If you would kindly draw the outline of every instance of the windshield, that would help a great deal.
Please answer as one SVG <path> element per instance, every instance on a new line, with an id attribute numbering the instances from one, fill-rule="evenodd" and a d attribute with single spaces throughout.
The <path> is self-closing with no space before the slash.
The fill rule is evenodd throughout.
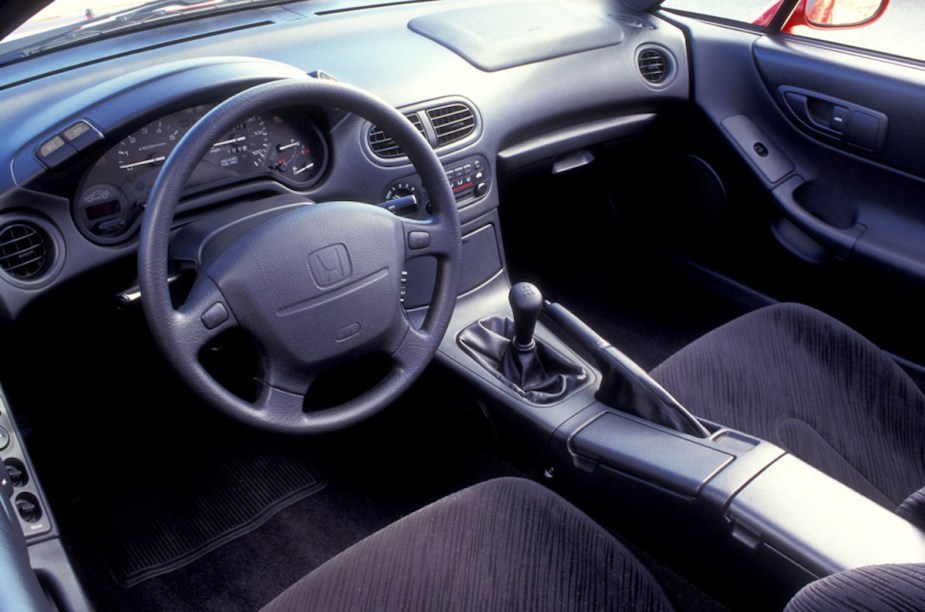
<path id="1" fill-rule="evenodd" d="M 77 43 L 117 34 L 123 31 L 144 26 L 161 25 L 175 20 L 191 18 L 214 11 L 235 10 L 243 5 L 274 4 L 289 0 L 149 0 L 143 3 L 136 0 L 57 0 L 38 13 L 0 42 L 0 66 L 30 56 Z"/>
<path id="2" fill-rule="evenodd" d="M 110 13 L 127 9 L 143 4 L 142 0 L 56 0 L 39 12 L 2 40 L 6 42 L 66 26 L 78 25 L 93 18 Z"/>

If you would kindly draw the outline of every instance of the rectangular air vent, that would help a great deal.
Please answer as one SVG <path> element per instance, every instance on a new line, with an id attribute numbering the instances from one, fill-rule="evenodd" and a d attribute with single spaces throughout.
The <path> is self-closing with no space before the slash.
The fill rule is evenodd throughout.
<path id="1" fill-rule="evenodd" d="M 449 102 L 445 100 L 433 106 L 421 105 L 412 112 L 406 112 L 406 116 L 424 136 L 433 148 L 437 150 L 473 139 L 478 129 L 478 120 L 475 111 L 467 104 L 453 100 Z M 397 159 L 405 156 L 394 140 L 374 125 L 368 133 L 368 145 L 373 154 L 382 159 Z"/>
<path id="2" fill-rule="evenodd" d="M 402 157 L 404 154 L 399 146 L 393 139 L 377 126 L 373 126 L 368 135 L 369 146 L 373 153 L 382 158 L 387 159 Z M 413 113 L 406 116 L 412 124 L 420 133 L 426 137 L 423 125 L 420 118 L 417 113 Z"/>
<path id="3" fill-rule="evenodd" d="M 461 103 L 453 103 L 427 110 L 427 114 L 433 126 L 437 141 L 437 148 L 464 139 L 475 131 L 475 118 L 471 109 Z"/>

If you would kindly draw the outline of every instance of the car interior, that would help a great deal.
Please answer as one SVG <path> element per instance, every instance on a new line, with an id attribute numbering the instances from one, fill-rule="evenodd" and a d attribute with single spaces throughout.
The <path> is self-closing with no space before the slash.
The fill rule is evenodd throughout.
<path id="1" fill-rule="evenodd" d="M 5 350 L 0 355 L 0 456 L 6 469 L 0 515 L 2 610 L 501 609 L 779 609 L 925 608 L 925 348 L 920 317 L 925 305 L 925 78 L 920 61 L 782 32 L 800 1 L 784 0 L 761 26 L 672 8 L 653 0 L 297 0 L 284 2 L 167 2 L 94 30 L 95 17 L 54 41 L 0 42 L 0 306 Z"/>

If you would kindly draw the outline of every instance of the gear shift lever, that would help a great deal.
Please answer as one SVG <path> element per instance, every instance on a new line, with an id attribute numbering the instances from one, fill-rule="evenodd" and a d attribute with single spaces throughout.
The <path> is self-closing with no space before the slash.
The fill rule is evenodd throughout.
<path id="1" fill-rule="evenodd" d="M 538 288 L 529 283 L 522 282 L 514 285 L 509 292 L 508 299 L 514 319 L 501 315 L 494 315 L 475 322 L 460 333 L 458 340 L 461 347 L 475 360 L 505 385 L 529 401 L 538 404 L 549 404 L 561 401 L 588 380 L 588 373 L 578 364 L 574 363 L 545 343 L 534 338 L 534 333 L 539 315 L 544 307 L 543 297 Z"/>
<path id="2" fill-rule="evenodd" d="M 537 287 L 530 283 L 521 282 L 512 286 L 509 293 L 509 301 L 512 311 L 514 323 L 514 336 L 512 340 L 512 347 L 519 351 L 529 351 L 535 349 L 534 331 L 539 314 L 543 307 L 543 296 Z"/>

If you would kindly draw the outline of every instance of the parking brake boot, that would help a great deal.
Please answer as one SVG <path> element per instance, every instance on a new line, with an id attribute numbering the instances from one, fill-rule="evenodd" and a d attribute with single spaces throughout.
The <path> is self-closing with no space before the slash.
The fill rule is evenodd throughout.
<path id="1" fill-rule="evenodd" d="M 702 438 L 709 437 L 709 432 L 687 409 L 635 362 L 595 332 L 567 309 L 559 304 L 545 302 L 545 312 L 550 320 L 590 353 L 601 371 L 603 379 L 595 396 L 599 401 L 611 407 L 683 433 Z"/>

